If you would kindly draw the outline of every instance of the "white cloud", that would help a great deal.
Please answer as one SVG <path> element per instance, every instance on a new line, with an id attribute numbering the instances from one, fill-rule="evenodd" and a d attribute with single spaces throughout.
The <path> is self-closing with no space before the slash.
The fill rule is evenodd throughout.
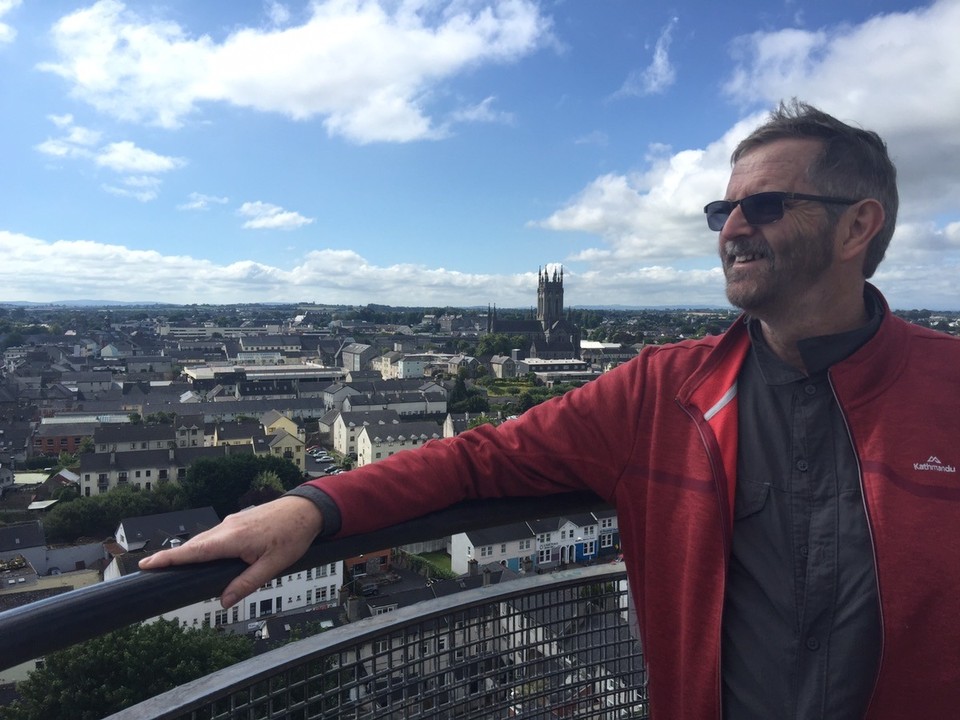
<path id="1" fill-rule="evenodd" d="M 6 23 L 0 22 L 0 44 L 12 42 L 16 37 L 16 31 L 13 27 Z M 21 4 L 21 0 L 0 0 L 0 21 L 8 13 L 12 10 L 16 8 Z"/>
<path id="2" fill-rule="evenodd" d="M 212 196 L 194 192 L 189 194 L 189 201 L 183 204 L 177 206 L 177 209 L 184 210 L 205 210 L 209 208 L 211 204 L 227 204 L 230 200 L 226 197 Z"/>
<path id="3" fill-rule="evenodd" d="M 496 98 L 491 96 L 485 99 L 478 104 L 468 107 L 462 108 L 451 113 L 450 119 L 454 122 L 494 122 L 498 123 L 509 124 L 513 122 L 514 118 L 511 113 L 494 110 L 492 106 Z"/>
<path id="4" fill-rule="evenodd" d="M 308 218 L 296 212 L 284 210 L 283 208 L 273 204 L 256 201 L 243 203 L 239 209 L 238 214 L 249 219 L 241 226 L 245 229 L 270 229 L 291 230 L 314 222 L 313 218 Z"/>
<path id="5" fill-rule="evenodd" d="M 290 20 L 291 15 L 289 9 L 281 3 L 274 0 L 269 0 L 265 5 L 265 11 L 271 24 L 275 26 L 282 26 L 287 24 Z"/>
<path id="6" fill-rule="evenodd" d="M 179 158 L 164 156 L 149 150 L 137 147 L 132 141 L 122 141 L 109 144 L 100 150 L 95 158 L 95 163 L 100 166 L 106 167 L 118 172 L 137 172 L 158 173 L 167 172 L 182 166 L 186 162 Z"/>
<path id="7" fill-rule="evenodd" d="M 601 131 L 593 131 L 574 139 L 574 144 L 581 145 L 587 145 L 606 146 L 609 142 L 609 136 L 605 133 Z"/>
<path id="8" fill-rule="evenodd" d="M 128 176 L 121 179 L 121 186 L 106 184 L 102 186 L 104 190 L 116 196 L 135 199 L 141 202 L 148 202 L 157 198 L 161 183 L 160 179 L 152 176 Z"/>
<path id="9" fill-rule="evenodd" d="M 643 96 L 661 93 L 676 81 L 676 71 L 669 58 L 669 48 L 672 37 L 672 32 L 679 19 L 674 17 L 661 32 L 655 45 L 652 59 L 650 63 L 645 69 L 632 72 L 614 96 Z"/>
<path id="10" fill-rule="evenodd" d="M 362 143 L 378 141 L 408 141 L 443 136 L 444 128 L 435 126 L 426 102 L 437 85 L 481 64 L 514 62 L 549 41 L 550 26 L 533 0 L 488 0 L 482 3 L 447 2 L 438 13 L 436 3 L 357 0 L 329 0 L 312 3 L 308 20 L 297 26 L 239 29 L 218 44 L 208 36 L 191 37 L 175 22 L 144 19 L 117 0 L 104 0 L 59 19 L 52 32 L 58 59 L 39 66 L 70 81 L 74 96 L 119 119 L 177 127 L 204 102 L 221 102 L 302 119 L 322 116 L 328 132 Z"/>
<path id="11" fill-rule="evenodd" d="M 353 304 L 383 303 L 394 305 L 485 306 L 491 303 L 517 307 L 529 306 L 536 298 L 537 272 L 514 274 L 475 274 L 411 263 L 379 267 L 352 250 L 327 249 L 309 252 L 288 269 L 246 260 L 222 263 L 185 256 L 175 256 L 82 240 L 48 241 L 0 230 L 0 252 L 8 261 L 0 265 L 0 284 L 8 298 L 22 300 L 50 300 L 48 279 L 57 276 L 59 292 L 65 297 L 126 301 L 182 302 L 186 291 L 193 302 L 212 303 L 308 301 Z M 612 273 L 577 274 L 565 268 L 565 286 L 569 304 L 609 304 L 615 298 L 627 303 L 674 304 L 711 304 L 723 301 L 720 270 L 683 271 L 656 267 Z"/>
<path id="12" fill-rule="evenodd" d="M 139 147 L 131 141 L 114 142 L 98 148 L 103 133 L 74 124 L 72 114 L 47 116 L 54 125 L 66 133 L 61 137 L 48 139 L 34 147 L 38 152 L 55 158 L 91 160 L 95 166 L 108 169 L 122 175 L 119 186 L 108 182 L 101 186 L 105 191 L 117 196 L 134 198 L 142 202 L 150 201 L 157 197 L 161 181 L 149 175 L 167 172 L 183 166 L 186 160 L 165 156 Z"/>

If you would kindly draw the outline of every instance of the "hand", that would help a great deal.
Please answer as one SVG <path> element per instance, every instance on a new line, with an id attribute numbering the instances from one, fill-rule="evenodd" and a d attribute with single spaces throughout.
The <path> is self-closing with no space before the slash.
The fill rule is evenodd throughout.
<path id="1" fill-rule="evenodd" d="M 285 496 L 271 502 L 227 516 L 221 524 L 195 536 L 179 547 L 158 552 L 141 560 L 139 566 L 143 571 L 220 559 L 238 557 L 250 566 L 232 581 L 220 596 L 223 608 L 232 606 L 276 576 L 303 555 L 322 528 L 322 514 L 314 503 L 307 499 L 295 496 Z"/>

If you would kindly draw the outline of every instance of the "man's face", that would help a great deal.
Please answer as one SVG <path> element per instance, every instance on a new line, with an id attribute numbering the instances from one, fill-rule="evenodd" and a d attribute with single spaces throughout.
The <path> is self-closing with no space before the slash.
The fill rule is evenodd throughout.
<path id="1" fill-rule="evenodd" d="M 726 296 L 732 304 L 759 317 L 787 312 L 806 294 L 820 292 L 834 259 L 833 230 L 822 204 L 808 201 L 786 201 L 784 217 L 772 224 L 753 226 L 747 223 L 739 207 L 733 211 L 719 235 L 719 251 L 726 280 Z M 817 190 L 807 178 L 807 169 L 820 148 L 818 140 L 779 140 L 753 150 L 739 160 L 733 169 L 726 193 L 727 200 L 738 200 L 758 192 L 775 191 L 817 194 Z"/>

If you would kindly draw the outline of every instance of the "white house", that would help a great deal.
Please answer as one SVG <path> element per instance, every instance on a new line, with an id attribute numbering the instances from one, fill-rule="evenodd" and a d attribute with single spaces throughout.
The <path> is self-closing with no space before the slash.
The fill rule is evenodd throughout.
<path id="1" fill-rule="evenodd" d="M 341 412 L 334 422 L 332 431 L 334 451 L 346 456 L 356 453 L 356 442 L 359 432 L 367 425 L 385 425 L 399 423 L 399 415 L 394 411 L 379 411 L 375 412 Z"/>
<path id="2" fill-rule="evenodd" d="M 465 574 L 469 572 L 471 560 L 482 565 L 493 562 L 501 564 L 517 572 L 528 569 L 536 553 L 536 539 L 533 531 L 525 521 L 511 524 L 451 535 L 450 551 L 452 571 L 459 574 Z"/>
<path id="3" fill-rule="evenodd" d="M 357 434 L 356 444 L 357 462 L 358 467 L 379 461 L 402 451 L 416 449 L 423 446 L 429 440 L 443 438 L 442 428 L 434 422 L 427 421 L 380 425 L 364 425 Z"/>

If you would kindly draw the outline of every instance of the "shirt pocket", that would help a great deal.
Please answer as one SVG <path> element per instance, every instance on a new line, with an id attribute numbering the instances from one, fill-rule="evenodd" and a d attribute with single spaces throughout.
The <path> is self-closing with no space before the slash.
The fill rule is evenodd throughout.
<path id="1" fill-rule="evenodd" d="M 746 480 L 738 480 L 736 488 L 734 514 L 734 519 L 739 520 L 759 512 L 765 505 L 770 492 L 770 485 L 765 483 L 759 483 Z"/>

